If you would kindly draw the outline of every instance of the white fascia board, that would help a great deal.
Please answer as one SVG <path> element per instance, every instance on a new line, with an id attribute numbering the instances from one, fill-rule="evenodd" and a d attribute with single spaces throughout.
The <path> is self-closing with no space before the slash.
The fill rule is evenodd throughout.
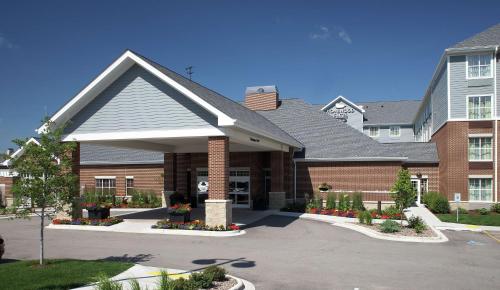
<path id="1" fill-rule="evenodd" d="M 294 158 L 294 161 L 299 162 L 333 162 L 338 161 L 336 162 L 347 161 L 405 161 L 409 158 L 405 157 L 347 157 L 345 158 Z"/>
<path id="2" fill-rule="evenodd" d="M 83 142 L 88 141 L 102 141 L 125 140 L 138 140 L 147 139 L 170 138 L 198 137 L 219 136 L 225 136 L 224 132 L 214 127 L 206 127 L 208 128 L 188 129 L 162 130 L 141 131 L 119 132 L 86 133 L 74 134 L 70 134 L 63 136 L 63 141 L 79 141 Z"/>
<path id="3" fill-rule="evenodd" d="M 5 166 L 10 166 L 12 162 L 11 161 L 12 159 L 20 157 L 24 152 L 24 146 L 17 150 L 11 155 L 9 159 L 6 160 L 1 164 Z M 34 138 L 30 138 L 26 143 L 26 145 L 33 143 L 37 145 L 38 146 L 40 146 L 40 143 Z"/>
<path id="4" fill-rule="evenodd" d="M 57 124 L 68 120 L 82 108 L 86 105 L 101 92 L 111 83 L 135 63 L 139 65 L 166 83 L 174 88 L 211 113 L 218 117 L 218 124 L 221 126 L 228 126 L 233 125 L 235 120 L 231 118 L 219 110 L 202 99 L 192 92 L 170 78 L 132 52 L 128 50 L 123 54 L 107 68 L 96 78 L 79 93 L 49 119 Z M 46 129 L 46 123 L 37 129 L 38 134 L 42 132 Z M 108 80 L 103 86 L 101 83 Z"/>
<path id="5" fill-rule="evenodd" d="M 455 48 L 449 48 L 444 51 L 448 54 L 460 54 L 472 52 L 488 52 L 493 51 L 496 49 L 497 45 L 490 45 L 486 46 L 477 46 L 473 47 Z"/>
<path id="6" fill-rule="evenodd" d="M 348 104 L 352 107 L 358 110 L 363 113 L 366 111 L 360 107 L 352 102 L 346 98 L 340 95 L 326 105 L 320 110 L 324 111 L 325 110 L 333 104 L 337 102 L 338 100 L 342 100 Z"/>

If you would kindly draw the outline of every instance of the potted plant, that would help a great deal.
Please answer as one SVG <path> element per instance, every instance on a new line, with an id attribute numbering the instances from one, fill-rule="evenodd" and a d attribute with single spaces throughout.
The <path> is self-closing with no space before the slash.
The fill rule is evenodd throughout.
<path id="1" fill-rule="evenodd" d="M 180 222 L 178 221 L 185 223 L 190 221 L 190 215 L 191 209 L 190 204 L 184 204 L 178 203 L 168 208 L 168 213 L 171 221 L 175 221 Z"/>
<path id="2" fill-rule="evenodd" d="M 112 205 L 113 204 L 105 203 L 94 202 L 92 203 L 84 203 L 83 202 L 82 207 L 86 208 L 88 212 L 88 218 L 91 219 L 106 219 L 110 217 L 110 209 Z"/>
<path id="3" fill-rule="evenodd" d="M 332 186 L 326 183 L 323 183 L 319 185 L 318 188 L 320 192 L 328 192 L 332 187 Z"/>

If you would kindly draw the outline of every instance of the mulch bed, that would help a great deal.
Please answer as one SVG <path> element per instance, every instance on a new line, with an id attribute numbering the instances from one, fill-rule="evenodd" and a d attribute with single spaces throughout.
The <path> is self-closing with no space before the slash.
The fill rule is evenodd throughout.
<path id="1" fill-rule="evenodd" d="M 429 227 L 421 233 L 416 233 L 414 229 L 402 226 L 399 232 L 391 233 L 382 233 L 385 234 L 396 236 L 421 237 L 437 237 L 437 234 L 431 229 Z M 368 225 L 364 224 L 356 224 L 367 228 L 368 228 L 381 233 L 380 226 L 379 224 Z"/>

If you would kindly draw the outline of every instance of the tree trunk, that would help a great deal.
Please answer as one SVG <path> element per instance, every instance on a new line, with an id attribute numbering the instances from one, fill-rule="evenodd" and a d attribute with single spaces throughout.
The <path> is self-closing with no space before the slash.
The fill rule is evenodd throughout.
<path id="1" fill-rule="evenodd" d="M 43 265 L 44 261 L 44 225 L 45 211 L 45 207 L 42 207 L 41 212 L 40 221 L 41 219 L 40 230 L 40 259 L 39 264 L 42 265 Z"/>

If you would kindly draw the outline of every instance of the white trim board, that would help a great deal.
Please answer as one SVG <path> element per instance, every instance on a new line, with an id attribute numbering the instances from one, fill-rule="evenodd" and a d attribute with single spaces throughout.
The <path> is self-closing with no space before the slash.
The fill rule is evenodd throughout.
<path id="1" fill-rule="evenodd" d="M 339 100 L 341 100 L 343 101 L 355 109 L 356 109 L 362 113 L 363 113 L 366 111 L 360 107 L 346 98 L 340 95 L 326 105 L 320 110 L 325 111 L 323 110 L 328 109 L 331 105 L 335 103 Z"/>

